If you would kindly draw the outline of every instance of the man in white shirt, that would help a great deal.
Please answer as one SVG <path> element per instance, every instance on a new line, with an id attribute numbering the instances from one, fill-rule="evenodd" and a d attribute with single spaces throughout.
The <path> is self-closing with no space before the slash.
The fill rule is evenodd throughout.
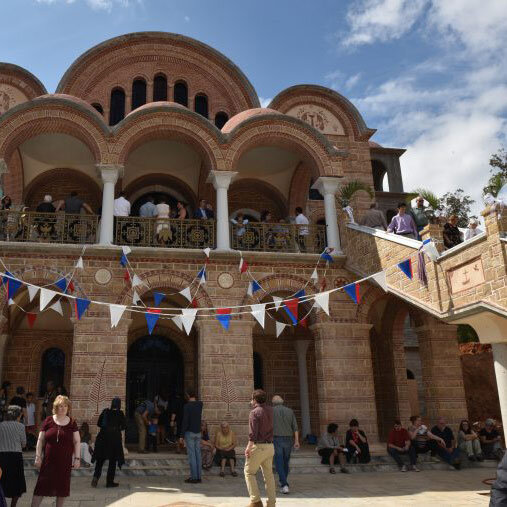
<path id="1" fill-rule="evenodd" d="M 472 219 L 469 221 L 469 225 L 465 233 L 465 241 L 471 239 L 484 231 L 478 228 L 478 222 L 476 219 Z"/>
<path id="2" fill-rule="evenodd" d="M 309 234 L 309 227 L 308 229 L 309 222 L 308 218 L 304 215 L 301 207 L 296 207 L 295 211 L 296 215 L 295 222 L 298 226 L 298 243 L 301 251 L 306 253 L 306 238 Z"/>
<path id="3" fill-rule="evenodd" d="M 129 217 L 130 213 L 131 206 L 129 201 L 125 197 L 125 192 L 121 191 L 118 198 L 114 200 L 114 210 L 113 214 L 117 217 Z"/>

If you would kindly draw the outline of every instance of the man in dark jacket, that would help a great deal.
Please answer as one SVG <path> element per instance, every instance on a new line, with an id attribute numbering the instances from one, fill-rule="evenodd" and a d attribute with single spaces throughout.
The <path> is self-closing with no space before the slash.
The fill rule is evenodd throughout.
<path id="1" fill-rule="evenodd" d="M 503 458 L 497 470 L 497 477 L 495 481 L 492 486 L 491 493 L 490 503 L 490 507 L 503 507 L 507 506 L 507 453 L 505 453 Z"/>
<path id="2" fill-rule="evenodd" d="M 200 445 L 201 441 L 201 423 L 203 403 L 196 400 L 196 392 L 192 389 L 187 389 L 187 397 L 188 401 L 183 408 L 183 419 L 180 434 L 180 444 L 184 440 L 187 450 L 191 476 L 184 481 L 187 483 L 201 483 L 201 477 L 202 462 Z"/>

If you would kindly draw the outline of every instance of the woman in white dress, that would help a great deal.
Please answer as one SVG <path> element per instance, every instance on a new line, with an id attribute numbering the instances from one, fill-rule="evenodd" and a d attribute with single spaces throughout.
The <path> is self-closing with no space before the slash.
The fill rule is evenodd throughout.
<path id="1" fill-rule="evenodd" d="M 166 242 L 172 239 L 172 232 L 170 226 L 169 220 L 170 212 L 170 207 L 163 198 L 160 203 L 156 205 L 156 209 L 155 214 L 157 218 L 156 225 L 156 234 L 158 242 Z"/>

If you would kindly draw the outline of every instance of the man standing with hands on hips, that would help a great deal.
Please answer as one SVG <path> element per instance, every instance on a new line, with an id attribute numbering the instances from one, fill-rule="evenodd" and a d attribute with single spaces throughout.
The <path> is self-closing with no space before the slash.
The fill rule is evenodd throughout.
<path id="1" fill-rule="evenodd" d="M 274 452 L 273 439 L 273 411 L 272 407 L 266 405 L 266 393 L 261 389 L 253 391 L 251 404 L 253 408 L 250 413 L 249 420 L 249 439 L 248 444 L 245 450 L 246 461 L 244 470 L 246 483 L 250 496 L 250 507 L 263 507 L 256 478 L 256 474 L 259 468 L 261 468 L 263 475 L 268 498 L 266 507 L 274 507 L 276 503 L 276 496 L 275 483 L 272 469 Z"/>

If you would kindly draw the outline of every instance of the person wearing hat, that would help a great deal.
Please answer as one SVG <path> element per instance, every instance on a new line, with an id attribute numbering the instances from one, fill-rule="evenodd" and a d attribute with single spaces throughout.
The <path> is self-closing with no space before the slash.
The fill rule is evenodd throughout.
<path id="1" fill-rule="evenodd" d="M 504 451 L 501 447 L 501 436 L 496 427 L 494 419 L 488 418 L 485 422 L 485 427 L 479 431 L 479 436 L 484 457 L 487 459 L 495 459 L 500 461 L 504 455 Z"/>
<path id="2" fill-rule="evenodd" d="M 482 230 L 478 228 L 478 220 L 473 218 L 471 219 L 470 219 L 468 227 L 465 234 L 465 241 L 469 240 L 483 232 Z"/>

